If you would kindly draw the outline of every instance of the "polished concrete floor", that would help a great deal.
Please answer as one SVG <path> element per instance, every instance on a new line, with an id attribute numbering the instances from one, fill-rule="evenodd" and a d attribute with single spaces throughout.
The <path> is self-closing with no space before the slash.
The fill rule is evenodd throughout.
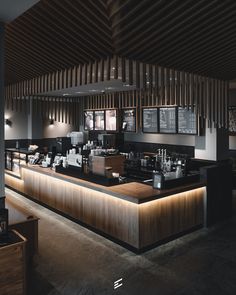
<path id="1" fill-rule="evenodd" d="M 165 295 L 169 294 L 188 295 L 218 295 L 236 294 L 236 215 L 230 220 L 209 229 L 202 229 L 140 255 L 136 255 L 129 251 L 67 219 L 7 189 L 7 195 L 21 203 L 22 207 L 26 208 L 40 218 L 39 229 L 39 253 L 35 258 L 34 265 L 30 273 L 29 295 L 110 295 L 114 294 L 121 295 Z M 121 278 L 123 285 L 114 290 L 114 282 Z"/>

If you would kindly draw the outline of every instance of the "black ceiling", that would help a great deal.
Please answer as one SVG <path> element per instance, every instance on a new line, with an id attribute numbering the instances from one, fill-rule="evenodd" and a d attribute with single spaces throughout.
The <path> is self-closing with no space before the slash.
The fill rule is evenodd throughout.
<path id="1" fill-rule="evenodd" d="M 230 80 L 236 78 L 236 1 L 221 0 L 99 0 L 42 0 L 14 21 L 6 26 L 6 83 L 12 83 L 50 72 L 109 56 L 115 53 L 119 55 L 149 63 L 155 63 L 164 66 L 217 78 Z"/>

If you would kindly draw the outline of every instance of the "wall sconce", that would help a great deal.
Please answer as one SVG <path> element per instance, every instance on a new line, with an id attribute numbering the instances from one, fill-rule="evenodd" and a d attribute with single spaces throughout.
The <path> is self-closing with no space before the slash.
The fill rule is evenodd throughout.
<path id="1" fill-rule="evenodd" d="M 10 119 L 5 119 L 5 125 L 7 125 L 11 127 L 12 125 L 12 121 L 8 120 Z"/>
<path id="2" fill-rule="evenodd" d="M 54 119 L 50 119 L 49 125 L 54 125 Z"/>

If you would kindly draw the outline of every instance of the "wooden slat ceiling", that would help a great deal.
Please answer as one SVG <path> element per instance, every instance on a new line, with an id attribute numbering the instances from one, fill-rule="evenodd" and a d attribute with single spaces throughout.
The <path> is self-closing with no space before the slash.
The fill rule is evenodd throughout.
<path id="1" fill-rule="evenodd" d="M 6 27 L 6 84 L 13 83 L 20 80 L 29 79 L 50 72 L 95 60 L 115 54 L 148 63 L 156 63 L 162 66 L 222 79 L 230 80 L 236 78 L 236 1 L 232 0 L 150 0 L 72 0 L 41 0 L 41 1 Z"/>

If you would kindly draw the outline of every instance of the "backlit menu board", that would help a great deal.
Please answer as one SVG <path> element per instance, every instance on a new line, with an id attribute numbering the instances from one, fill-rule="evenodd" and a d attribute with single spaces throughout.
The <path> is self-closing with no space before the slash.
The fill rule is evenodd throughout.
<path id="1" fill-rule="evenodd" d="M 178 107 L 178 133 L 185 134 L 197 134 L 197 119 L 196 114 L 186 108 L 180 107 Z"/>
<path id="2" fill-rule="evenodd" d="M 84 114 L 84 129 L 87 130 L 93 130 L 94 128 L 94 112 L 92 111 L 85 111 Z"/>
<path id="3" fill-rule="evenodd" d="M 136 132 L 136 110 L 134 109 L 123 109 L 122 112 L 122 130 L 126 132 Z"/>
<path id="4" fill-rule="evenodd" d="M 107 131 L 116 131 L 117 129 L 117 111 L 116 109 L 113 109 L 109 110 L 105 110 L 105 119 L 106 117 L 105 122 L 106 120 L 105 126 L 107 127 L 105 127 Z"/>
<path id="5" fill-rule="evenodd" d="M 229 133 L 232 135 L 236 135 L 236 106 L 233 106 L 229 107 L 228 117 L 229 121 Z"/>
<path id="6" fill-rule="evenodd" d="M 105 119 L 104 116 L 105 116 L 104 113 L 105 113 L 104 110 L 97 110 L 99 111 L 94 111 L 94 129 L 97 130 L 104 130 L 104 124 L 105 120 L 103 119 Z"/>
<path id="7" fill-rule="evenodd" d="M 176 107 L 163 107 L 159 108 L 159 129 L 160 133 L 176 133 L 177 129 L 176 122 Z"/>
<path id="8" fill-rule="evenodd" d="M 157 108 L 144 108 L 143 111 L 143 132 L 148 133 L 157 133 L 158 131 L 158 112 Z"/>

